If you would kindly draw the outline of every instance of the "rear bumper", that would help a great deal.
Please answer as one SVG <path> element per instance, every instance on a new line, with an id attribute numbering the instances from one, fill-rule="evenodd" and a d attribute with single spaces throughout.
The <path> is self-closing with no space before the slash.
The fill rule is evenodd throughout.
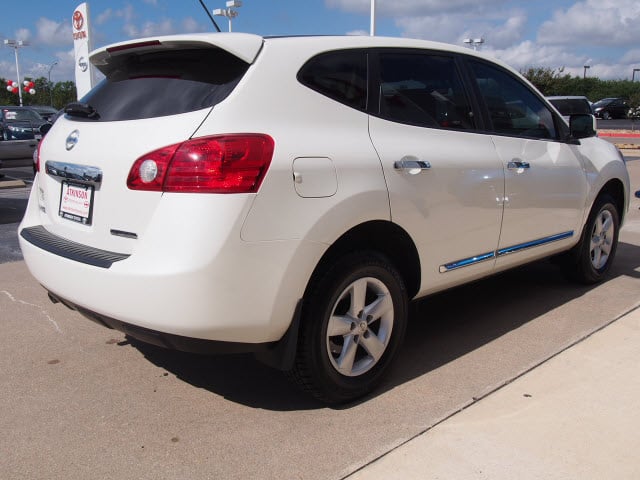
<path id="1" fill-rule="evenodd" d="M 276 342 L 256 343 L 227 342 L 188 337 L 152 330 L 123 322 L 91 311 L 73 304 L 48 292 L 50 300 L 54 303 L 61 303 L 71 309 L 77 311 L 86 318 L 110 329 L 118 330 L 126 335 L 142 342 L 173 350 L 203 355 L 253 353 L 257 359 L 269 366 L 284 371 L 290 370 L 293 366 L 297 349 L 298 331 L 303 300 L 298 302 L 290 325 L 285 334 Z"/>
<path id="2" fill-rule="evenodd" d="M 56 251 L 49 245 L 39 245 L 32 232 L 43 231 L 44 227 L 27 227 L 20 230 L 20 243 L 25 261 L 32 274 L 55 299 L 93 320 L 146 342 L 170 348 L 198 353 L 262 351 L 284 336 L 292 321 L 298 300 L 302 297 L 307 280 L 305 269 L 294 268 L 299 242 L 269 242 L 249 243 L 238 240 L 228 242 L 214 255 L 194 255 L 194 250 L 184 244 L 178 251 L 187 252 L 184 257 L 167 249 L 157 252 L 156 262 L 143 262 L 134 254 L 108 265 L 98 265 L 85 259 L 89 252 Z M 65 250 L 68 245 L 55 246 Z M 240 344 L 231 347 L 225 343 Z"/>
<path id="3" fill-rule="evenodd" d="M 49 292 L 49 297 L 53 303 L 60 303 L 71 309 L 76 311 L 88 319 L 107 328 L 119 331 L 137 340 L 164 348 L 199 354 L 221 354 L 266 352 L 275 348 L 278 342 L 256 343 L 227 342 L 188 337 L 162 332 L 130 324 L 92 311 L 74 304 Z"/>

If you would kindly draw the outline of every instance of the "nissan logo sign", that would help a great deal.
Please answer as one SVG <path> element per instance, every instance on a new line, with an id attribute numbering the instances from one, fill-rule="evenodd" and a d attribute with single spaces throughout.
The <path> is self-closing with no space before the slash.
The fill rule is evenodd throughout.
<path id="1" fill-rule="evenodd" d="M 85 57 L 80 57 L 78 61 L 78 65 L 82 72 L 86 72 L 88 68 L 88 62 L 83 58 Z"/>

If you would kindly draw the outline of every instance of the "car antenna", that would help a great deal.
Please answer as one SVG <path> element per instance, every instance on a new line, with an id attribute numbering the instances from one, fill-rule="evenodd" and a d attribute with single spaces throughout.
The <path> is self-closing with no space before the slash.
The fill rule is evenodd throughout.
<path id="1" fill-rule="evenodd" d="M 203 1 L 204 0 L 199 0 L 199 2 L 209 17 L 211 21 L 215 27 L 217 31 L 217 32 L 221 32 L 221 30 L 206 6 Z"/>

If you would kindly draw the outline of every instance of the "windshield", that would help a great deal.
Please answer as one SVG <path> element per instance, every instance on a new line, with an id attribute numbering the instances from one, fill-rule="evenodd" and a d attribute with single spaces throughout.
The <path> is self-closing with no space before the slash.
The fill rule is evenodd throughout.
<path id="1" fill-rule="evenodd" d="M 23 109 L 3 109 L 3 119 L 7 121 L 43 121 L 42 117 L 36 112 L 31 110 Z"/>
<path id="2" fill-rule="evenodd" d="M 593 107 L 597 107 L 606 105 L 612 102 L 616 98 L 606 98 L 598 101 L 593 104 Z"/>

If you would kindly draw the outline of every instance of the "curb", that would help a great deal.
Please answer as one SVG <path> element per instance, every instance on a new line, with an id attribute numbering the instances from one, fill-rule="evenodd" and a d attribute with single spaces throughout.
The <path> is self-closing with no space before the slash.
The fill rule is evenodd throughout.
<path id="1" fill-rule="evenodd" d="M 624 131 L 620 132 L 614 131 L 604 131 L 598 130 L 598 136 L 604 137 L 625 138 L 640 138 L 640 132 L 632 132 Z"/>
<path id="2" fill-rule="evenodd" d="M 0 180 L 0 190 L 5 189 L 13 188 L 26 187 L 26 185 L 24 181 L 20 180 Z"/>

